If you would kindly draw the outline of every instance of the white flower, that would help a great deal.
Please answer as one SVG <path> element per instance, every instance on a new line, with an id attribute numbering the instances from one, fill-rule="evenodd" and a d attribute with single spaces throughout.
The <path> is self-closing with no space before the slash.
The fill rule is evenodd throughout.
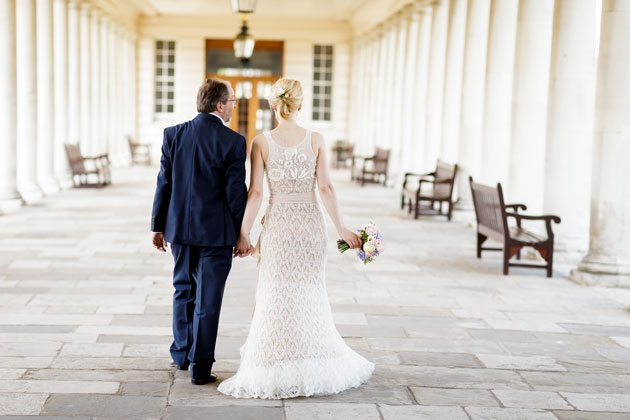
<path id="1" fill-rule="evenodd" d="M 366 242 L 363 246 L 363 250 L 370 253 L 374 251 L 377 248 L 370 242 Z"/>

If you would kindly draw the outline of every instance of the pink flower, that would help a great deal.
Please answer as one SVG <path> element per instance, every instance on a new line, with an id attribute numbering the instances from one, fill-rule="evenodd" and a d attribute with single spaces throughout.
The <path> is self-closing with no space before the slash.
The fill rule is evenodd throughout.
<path id="1" fill-rule="evenodd" d="M 378 229 L 376 226 L 372 225 L 367 225 L 365 229 L 366 233 L 370 236 L 373 236 L 377 234 L 378 233 Z"/>

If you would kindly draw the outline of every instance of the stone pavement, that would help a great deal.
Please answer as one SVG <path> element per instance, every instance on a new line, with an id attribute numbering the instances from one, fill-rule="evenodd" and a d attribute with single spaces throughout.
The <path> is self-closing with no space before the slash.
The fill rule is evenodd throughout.
<path id="1" fill-rule="evenodd" d="M 153 251 L 148 230 L 156 167 L 117 169 L 114 185 L 102 190 L 69 190 L 0 219 L 0 418 L 14 419 L 37 415 L 47 419 L 195 419 L 200 418 L 314 420 L 336 419 L 543 420 L 630 420 L 630 294 L 628 290 L 587 288 L 574 284 L 561 275 L 547 280 L 542 270 L 514 269 L 509 278 L 501 275 L 500 254 L 474 258 L 475 232 L 464 222 L 430 218 L 414 221 L 398 208 L 398 192 L 379 186 L 356 187 L 347 182 L 346 172 L 334 173 L 347 225 L 353 228 L 371 220 L 381 226 L 389 249 L 375 263 L 364 267 L 350 255 L 336 253 L 331 225 L 327 274 L 328 290 L 337 326 L 349 345 L 377 364 L 375 374 L 364 387 L 333 396 L 272 401 L 233 399 L 217 393 L 216 385 L 192 386 L 186 374 L 169 368 L 171 284 L 171 256 Z M 221 379 L 230 376 L 238 365 L 238 349 L 244 342 L 253 308 L 257 274 L 254 259 L 237 260 L 226 288 L 215 367 Z"/>

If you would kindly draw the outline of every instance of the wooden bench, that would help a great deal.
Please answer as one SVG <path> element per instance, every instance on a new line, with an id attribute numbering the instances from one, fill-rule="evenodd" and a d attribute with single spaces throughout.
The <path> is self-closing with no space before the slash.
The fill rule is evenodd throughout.
<path id="1" fill-rule="evenodd" d="M 519 214 L 518 210 L 527 210 L 526 204 L 505 204 L 501 184 L 494 187 L 476 183 L 469 177 L 477 221 L 477 257 L 481 258 L 482 251 L 486 250 L 503 251 L 503 274 L 508 275 L 509 267 L 521 267 L 544 268 L 547 272 L 547 277 L 552 277 L 553 263 L 554 236 L 551 225 L 552 222 L 561 223 L 560 217 L 554 215 L 534 216 Z M 510 263 L 510 259 L 516 255 L 516 259 L 520 261 L 520 250 L 525 246 L 535 248 L 547 263 L 543 265 L 536 264 Z M 546 235 L 542 235 L 523 228 L 521 224 L 522 220 L 541 220 L 545 222 L 546 230 Z M 481 246 L 489 238 L 503 243 L 503 248 L 491 248 Z M 516 226 L 508 226 L 508 217 L 515 218 Z"/>
<path id="2" fill-rule="evenodd" d="M 151 164 L 151 144 L 140 143 L 134 142 L 130 136 L 127 136 L 129 146 L 132 160 L 132 164 L 143 163 L 150 166 Z"/>
<path id="3" fill-rule="evenodd" d="M 352 159 L 354 152 L 354 144 L 350 144 L 344 141 L 337 141 L 332 148 L 332 156 L 333 154 L 332 164 L 334 168 L 347 168 L 348 160 Z"/>
<path id="4" fill-rule="evenodd" d="M 458 168 L 457 164 L 449 164 L 438 160 L 435 171 L 425 174 L 405 173 L 401 197 L 401 208 L 403 209 L 407 204 L 409 213 L 414 212 L 414 218 L 418 218 L 420 214 L 446 215 L 449 222 L 452 217 L 454 183 Z M 443 202 L 448 204 L 448 213 L 442 213 Z M 423 189 L 423 184 L 431 184 L 431 189 Z M 434 208 L 437 202 L 438 208 Z"/>
<path id="5" fill-rule="evenodd" d="M 384 187 L 386 185 L 390 150 L 379 148 L 377 147 L 374 155 L 370 157 L 352 156 L 351 179 L 359 182 L 362 187 L 366 183 L 383 183 Z M 362 160 L 362 165 L 357 163 Z"/>
<path id="6" fill-rule="evenodd" d="M 90 157 L 82 156 L 79 145 L 69 144 L 65 144 L 65 149 L 72 174 L 73 187 L 102 187 L 111 183 L 110 162 L 107 154 Z M 96 182 L 89 182 L 90 175 L 95 175 Z"/>

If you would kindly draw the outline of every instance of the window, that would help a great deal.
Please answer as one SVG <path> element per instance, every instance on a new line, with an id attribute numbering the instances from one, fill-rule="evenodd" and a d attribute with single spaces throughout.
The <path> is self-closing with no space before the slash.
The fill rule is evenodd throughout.
<path id="1" fill-rule="evenodd" d="M 314 45 L 313 82 L 313 107 L 312 120 L 317 121 L 331 121 L 332 86 L 332 71 L 333 49 L 333 45 Z"/>
<path id="2" fill-rule="evenodd" d="M 155 85 L 155 113 L 174 113 L 174 99 L 175 45 L 175 41 L 156 40 Z"/>

